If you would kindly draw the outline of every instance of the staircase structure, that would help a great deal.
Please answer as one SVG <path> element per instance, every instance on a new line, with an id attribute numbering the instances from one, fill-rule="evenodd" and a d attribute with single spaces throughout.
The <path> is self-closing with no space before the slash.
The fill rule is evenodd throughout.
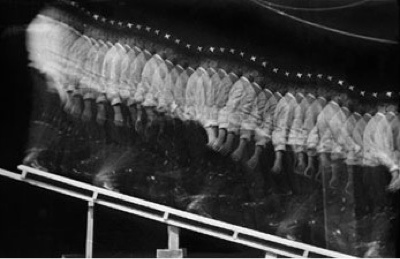
<path id="1" fill-rule="evenodd" d="M 351 258 L 352 256 L 279 237 L 221 221 L 204 217 L 191 213 L 130 196 L 122 194 L 61 176 L 41 171 L 24 165 L 20 165 L 18 173 L 0 169 L 0 175 L 9 178 L 65 195 L 86 201 L 88 205 L 87 214 L 86 245 L 85 257 L 92 258 L 93 253 L 94 220 L 95 218 L 94 207 L 99 205 L 145 218 L 163 223 L 167 225 L 168 237 L 168 249 L 157 251 L 157 257 L 186 257 L 186 250 L 179 247 L 179 235 L 180 229 L 184 229 L 209 236 L 261 250 L 264 252 L 266 257 L 312 257 Z"/>

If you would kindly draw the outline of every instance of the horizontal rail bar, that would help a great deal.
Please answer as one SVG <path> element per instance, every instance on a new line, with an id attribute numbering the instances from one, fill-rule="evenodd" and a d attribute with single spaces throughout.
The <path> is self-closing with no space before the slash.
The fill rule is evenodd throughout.
<path id="1" fill-rule="evenodd" d="M 270 251 L 283 256 L 296 257 L 301 257 L 310 253 L 328 257 L 355 258 L 355 257 L 337 252 L 290 240 L 242 227 L 223 222 L 218 220 L 206 218 L 201 216 L 169 207 L 111 191 L 61 176 L 41 171 L 21 164 L 18 169 L 25 173 L 25 178 L 19 174 L 0 169 L 0 175 L 16 180 L 26 182 L 30 184 L 70 196 L 99 204 L 113 209 L 122 211 L 160 222 L 180 227 L 196 232 L 201 233 L 266 251 Z M 69 190 L 36 180 L 29 179 L 29 176 L 28 173 L 87 191 L 94 192 L 88 195 L 82 194 L 74 190 Z M 243 236 L 247 236 L 262 241 L 266 241 L 278 244 L 280 246 L 285 246 L 289 248 L 301 250 L 301 254 L 294 254 L 279 249 L 275 249 L 258 242 L 248 240 Z M 113 198 L 138 206 L 155 211 L 155 213 L 140 210 L 139 208 L 131 208 L 131 207 L 102 199 L 102 195 L 106 197 Z M 170 219 L 173 216 L 191 221 L 196 224 L 200 223 L 213 228 L 233 232 L 228 235 L 218 231 L 192 225 L 190 222 L 182 222 L 176 219 Z M 97 198 L 93 200 L 92 194 L 97 193 Z"/>

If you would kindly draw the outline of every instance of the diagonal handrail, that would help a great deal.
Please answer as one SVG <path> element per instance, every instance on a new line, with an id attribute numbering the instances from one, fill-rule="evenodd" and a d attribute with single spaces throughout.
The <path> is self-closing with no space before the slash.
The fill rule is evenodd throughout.
<path id="1" fill-rule="evenodd" d="M 210 236 L 262 250 L 286 257 L 307 257 L 311 253 L 323 257 L 329 257 L 354 258 L 352 256 L 279 237 L 221 221 L 204 217 L 191 213 L 130 196 L 94 186 L 89 184 L 74 180 L 65 177 L 42 171 L 23 165 L 17 166 L 22 173 L 20 174 L 0 169 L 0 175 L 19 181 L 25 182 L 32 185 L 97 204 L 136 215 L 145 218 Z M 31 179 L 30 174 L 44 178 L 42 182 L 38 177 Z"/>

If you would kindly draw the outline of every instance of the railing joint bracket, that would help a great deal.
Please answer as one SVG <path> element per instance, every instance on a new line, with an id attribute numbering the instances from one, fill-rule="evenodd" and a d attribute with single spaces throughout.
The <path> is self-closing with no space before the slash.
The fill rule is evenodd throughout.
<path id="1" fill-rule="evenodd" d="M 92 198 L 88 203 L 89 208 L 90 207 L 94 207 L 94 205 L 96 201 L 98 196 L 98 192 L 95 191 L 94 193 L 93 191 Z"/>
<path id="2" fill-rule="evenodd" d="M 28 172 L 25 168 L 23 171 L 22 169 L 21 179 L 25 179 L 28 173 Z"/>
<path id="3" fill-rule="evenodd" d="M 163 216 L 163 220 L 166 221 L 167 221 L 169 216 L 169 212 L 165 212 Z"/>

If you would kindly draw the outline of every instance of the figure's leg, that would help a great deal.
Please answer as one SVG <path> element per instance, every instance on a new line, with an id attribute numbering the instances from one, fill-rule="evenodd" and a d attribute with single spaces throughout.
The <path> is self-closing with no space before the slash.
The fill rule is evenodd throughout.
<path id="1" fill-rule="evenodd" d="M 238 162 L 242 160 L 248 141 L 247 139 L 241 138 L 239 144 L 239 145 L 235 151 L 233 152 L 231 156 L 234 161 Z"/>
<path id="2" fill-rule="evenodd" d="M 225 141 L 227 134 L 227 130 L 223 128 L 219 128 L 218 135 L 218 137 L 216 141 L 214 142 L 212 147 L 213 149 L 214 150 L 218 152 L 222 147 Z"/>
<path id="3" fill-rule="evenodd" d="M 50 86 L 55 80 L 32 69 L 31 73 L 33 81 L 33 104 L 28 146 L 26 151 L 26 155 L 23 161 L 24 164 L 37 168 L 44 171 L 48 170 L 48 166 L 54 167 L 55 159 L 55 155 L 57 148 L 56 144 L 59 140 L 61 136 L 60 132 L 62 132 L 59 127 L 60 125 L 62 104 L 59 94 L 53 90 Z M 40 156 L 45 153 L 48 153 L 50 160 L 44 161 L 40 161 Z M 49 151 L 54 148 L 55 150 Z"/>
<path id="4" fill-rule="evenodd" d="M 225 142 L 219 151 L 222 155 L 227 155 L 232 151 L 234 147 L 234 143 L 236 135 L 234 132 L 228 132 L 228 134 L 227 138 Z"/>
<path id="5" fill-rule="evenodd" d="M 218 138 L 218 128 L 215 126 L 209 126 L 211 127 L 207 127 L 206 130 L 208 138 L 208 141 L 207 146 L 212 147 L 214 145 Z"/>

